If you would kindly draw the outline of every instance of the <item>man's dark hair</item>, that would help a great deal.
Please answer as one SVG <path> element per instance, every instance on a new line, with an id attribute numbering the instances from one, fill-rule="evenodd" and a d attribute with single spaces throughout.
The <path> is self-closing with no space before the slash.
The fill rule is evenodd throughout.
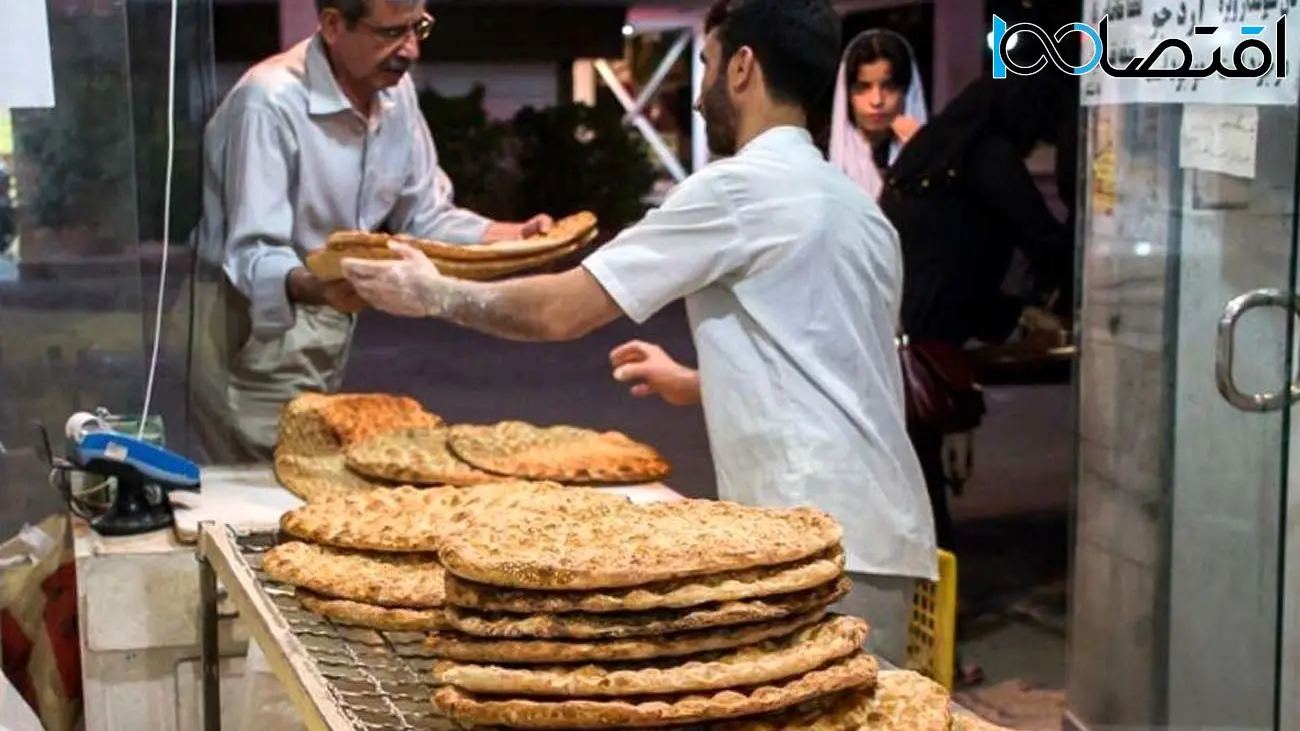
<path id="1" fill-rule="evenodd" d="M 371 6 L 374 0 L 315 0 L 318 15 L 328 9 L 336 9 L 343 18 L 348 28 L 355 28 L 358 22 L 369 15 Z M 414 5 L 424 0 L 398 0 L 399 3 L 406 5 Z"/>
<path id="2" fill-rule="evenodd" d="M 327 9 L 334 9 L 338 11 L 349 28 L 353 27 L 362 19 L 368 15 L 370 0 L 315 0 L 318 14 L 322 13 Z"/>
<path id="3" fill-rule="evenodd" d="M 750 46 L 763 71 L 768 92 L 774 101 L 798 105 L 809 115 L 815 114 L 833 86 L 838 67 L 842 40 L 841 21 L 830 0 L 716 0 L 705 18 L 705 33 L 717 31 L 716 36 L 721 48 L 723 62 L 728 61 L 742 47 Z"/>

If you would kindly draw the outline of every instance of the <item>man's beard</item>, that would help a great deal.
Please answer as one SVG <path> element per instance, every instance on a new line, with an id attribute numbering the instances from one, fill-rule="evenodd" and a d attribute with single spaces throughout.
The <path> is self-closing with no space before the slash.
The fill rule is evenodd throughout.
<path id="1" fill-rule="evenodd" d="M 736 154 L 737 130 L 736 112 L 726 92 L 724 81 L 720 76 L 704 93 L 700 113 L 704 117 L 707 143 L 710 151 L 716 155 L 726 157 Z"/>

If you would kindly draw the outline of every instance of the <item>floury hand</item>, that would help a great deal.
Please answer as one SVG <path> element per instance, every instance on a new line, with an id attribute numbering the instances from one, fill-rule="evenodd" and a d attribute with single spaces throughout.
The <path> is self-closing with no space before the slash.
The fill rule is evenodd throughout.
<path id="1" fill-rule="evenodd" d="M 397 242 L 390 242 L 388 246 L 402 258 L 396 260 L 376 261 L 345 258 L 343 265 L 344 274 L 358 295 L 377 309 L 391 314 L 408 317 L 440 317 L 456 306 L 460 299 L 473 298 L 476 290 L 468 284 L 442 275 L 430 259 L 418 250 Z"/>

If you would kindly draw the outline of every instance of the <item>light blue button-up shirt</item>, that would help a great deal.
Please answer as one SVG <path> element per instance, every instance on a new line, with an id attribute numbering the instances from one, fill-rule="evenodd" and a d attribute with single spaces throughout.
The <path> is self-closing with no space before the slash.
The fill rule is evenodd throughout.
<path id="1" fill-rule="evenodd" d="M 233 286 L 249 300 L 252 336 L 265 340 L 279 337 L 294 324 L 294 311 L 286 292 L 285 276 L 339 229 L 386 230 L 455 243 L 480 243 L 490 220 L 453 204 L 453 184 L 438 166 L 437 153 L 410 77 L 379 93 L 368 120 L 353 107 L 336 81 L 317 35 L 251 68 L 228 94 L 209 123 L 205 135 L 203 190 L 204 217 L 199 230 L 198 254 L 211 265 L 220 267 Z"/>

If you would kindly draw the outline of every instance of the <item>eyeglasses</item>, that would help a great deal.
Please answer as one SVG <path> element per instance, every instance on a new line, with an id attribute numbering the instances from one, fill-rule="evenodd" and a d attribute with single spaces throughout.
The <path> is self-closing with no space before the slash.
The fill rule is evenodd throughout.
<path id="1" fill-rule="evenodd" d="M 423 41 L 428 38 L 435 24 L 435 18 L 427 13 L 414 23 L 391 26 L 376 26 L 363 21 L 359 21 L 366 29 L 381 39 L 388 42 L 396 42 L 402 40 L 409 34 L 413 34 L 417 41 Z"/>

